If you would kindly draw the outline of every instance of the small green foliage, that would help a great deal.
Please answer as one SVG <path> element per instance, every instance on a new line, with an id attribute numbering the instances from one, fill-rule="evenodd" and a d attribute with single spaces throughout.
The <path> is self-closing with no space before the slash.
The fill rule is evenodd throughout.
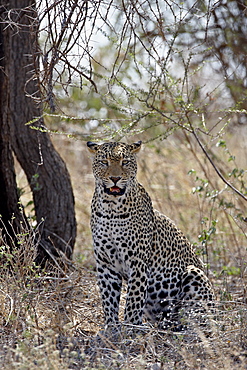
<path id="1" fill-rule="evenodd" d="M 228 162 L 235 161 L 235 156 L 234 155 L 230 155 L 228 159 Z"/>
<path id="2" fill-rule="evenodd" d="M 231 266 L 223 266 L 222 268 L 222 272 L 230 276 L 240 276 L 241 272 L 241 269 L 239 267 Z"/>
<path id="3" fill-rule="evenodd" d="M 206 179 L 199 178 L 197 175 L 195 180 L 196 182 L 200 182 L 200 184 L 195 187 L 192 188 L 192 192 L 193 194 L 198 193 L 200 193 L 204 191 L 205 191 L 209 184 L 208 180 Z M 201 196 L 203 195 L 199 194 L 199 196 Z"/>
<path id="4" fill-rule="evenodd" d="M 219 147 L 226 148 L 226 141 L 221 139 L 222 140 L 220 140 L 217 142 L 216 147 Z"/>
<path id="5" fill-rule="evenodd" d="M 212 220 L 211 223 L 211 225 L 207 228 L 202 229 L 201 233 L 198 237 L 198 239 L 202 244 L 203 246 L 211 242 L 216 233 L 216 226 L 218 221 L 216 220 Z M 207 219 L 209 218 L 205 217 L 201 220 L 201 224 L 206 226 L 207 225 L 209 220 Z"/>
<path id="6" fill-rule="evenodd" d="M 196 175 L 196 171 L 193 169 L 192 169 L 188 171 L 188 175 Z"/>
<path id="7" fill-rule="evenodd" d="M 32 176 L 31 184 L 33 191 L 37 191 L 40 190 L 40 186 L 38 180 L 39 178 L 39 174 L 37 173 Z"/>
<path id="8" fill-rule="evenodd" d="M 232 296 L 229 292 L 224 290 L 224 291 L 219 292 L 221 293 L 220 296 L 221 301 L 232 301 Z"/>
<path id="9" fill-rule="evenodd" d="M 235 168 L 229 173 L 229 177 L 240 178 L 242 178 L 244 176 L 245 172 L 245 171 L 246 170 Z"/>

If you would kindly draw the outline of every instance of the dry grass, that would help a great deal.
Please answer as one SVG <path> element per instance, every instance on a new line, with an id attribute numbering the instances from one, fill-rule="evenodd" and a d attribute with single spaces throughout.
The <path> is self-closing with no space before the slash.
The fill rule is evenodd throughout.
<path id="1" fill-rule="evenodd" d="M 217 295 L 219 309 L 215 318 L 211 335 L 207 337 L 199 330 L 195 329 L 194 334 L 177 334 L 167 331 L 162 333 L 153 328 L 135 337 L 124 337 L 115 342 L 98 334 L 103 327 L 103 318 L 96 280 L 89 223 L 90 213 L 90 198 L 92 197 L 94 182 L 91 170 L 91 160 L 83 142 L 55 136 L 53 141 L 67 164 L 70 171 L 75 194 L 78 229 L 78 234 L 74 257 L 74 264 L 62 279 L 58 270 L 49 275 L 38 271 L 32 263 L 34 253 L 32 236 L 23 231 L 21 249 L 14 257 L 9 255 L 9 262 L 12 266 L 12 274 L 8 268 L 2 268 L 0 284 L 0 365 L 5 369 L 146 369 L 150 370 L 169 369 L 247 369 L 247 312 L 246 289 L 247 284 L 246 271 L 247 255 L 246 244 L 246 223 L 238 221 L 236 207 L 246 213 L 243 203 L 234 194 L 226 190 L 199 152 L 197 154 L 203 166 L 199 165 L 193 153 L 181 137 L 173 137 L 166 141 L 147 145 L 139 155 L 139 179 L 147 189 L 153 200 L 154 206 L 174 220 L 196 246 L 204 260 L 210 264 L 210 276 L 214 284 Z M 235 207 L 229 208 L 219 205 L 219 198 L 205 197 L 204 192 L 192 194 L 192 190 L 200 181 L 195 182 L 195 175 L 189 176 L 188 171 L 194 168 L 198 177 L 204 179 L 206 174 L 212 180 L 207 189 L 217 188 L 228 202 L 232 201 Z M 198 236 L 208 231 L 209 237 L 201 249 Z M 239 144 L 236 157 L 242 158 L 245 152 Z M 209 233 L 213 220 L 217 220 L 215 232 Z M 25 184 L 22 172 L 18 170 L 20 185 Z M 25 263 L 20 263 L 20 253 L 25 255 Z M 23 198 L 25 203 L 30 199 L 27 191 Z"/>
<path id="2" fill-rule="evenodd" d="M 9 369 L 108 369 L 148 369 L 152 370 L 165 369 L 227 369 L 231 368 L 246 369 L 247 347 L 247 310 L 246 305 L 234 299 L 230 302 L 224 301 L 219 308 L 219 312 L 215 319 L 211 335 L 207 338 L 199 329 L 189 334 L 176 334 L 168 331 L 162 332 L 154 328 L 144 333 L 131 337 L 122 337 L 116 342 L 108 338 L 104 338 L 103 334 L 95 336 L 103 326 L 101 308 L 96 283 L 95 273 L 75 265 L 73 271 L 67 273 L 67 277 L 60 278 L 56 272 L 48 275 L 39 273 L 32 267 L 31 258 L 26 258 L 27 266 L 23 265 L 21 269 L 10 274 L 9 270 L 5 269 L 1 277 L 0 306 L 1 304 L 0 328 L 1 332 L 0 361 L 2 368 Z M 25 246 L 29 247 L 29 240 L 26 240 Z M 11 266 L 15 266 L 14 260 Z"/>

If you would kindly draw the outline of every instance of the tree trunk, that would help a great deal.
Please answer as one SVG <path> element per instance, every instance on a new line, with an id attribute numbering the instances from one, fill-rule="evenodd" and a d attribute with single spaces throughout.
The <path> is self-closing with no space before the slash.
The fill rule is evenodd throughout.
<path id="1" fill-rule="evenodd" d="M 0 228 L 5 227 L 5 235 L 9 244 L 15 238 L 15 234 L 20 226 L 19 222 L 21 218 L 21 214 L 18 205 L 19 198 L 18 197 L 16 182 L 13 157 L 11 149 L 10 129 L 8 121 L 8 113 L 7 109 L 8 105 L 8 96 L 7 92 L 6 79 L 2 73 L 4 53 L 2 35 L 2 29 L 3 27 L 0 23 L 0 209 L 1 221 Z M 17 215 L 17 217 L 12 217 L 13 215 Z"/>
<path id="2" fill-rule="evenodd" d="M 42 131 L 43 123 L 39 89 L 37 72 L 39 64 L 37 35 L 38 29 L 38 22 L 34 0 L 10 0 L 5 2 L 5 24 L 1 25 L 4 53 L 4 72 L 1 72 L 7 95 L 8 104 L 4 106 L 7 123 L 10 128 L 12 149 L 25 173 L 32 190 L 37 223 L 41 225 L 41 247 L 39 251 L 39 260 L 45 256 L 44 251 L 55 254 L 55 248 L 62 251 L 71 259 L 76 233 L 76 227 L 74 207 L 74 199 L 69 175 L 64 162 L 54 148 L 48 134 Z M 13 163 L 7 163 L 5 171 L 13 171 Z M 5 187 L 8 198 L 12 196 L 9 188 Z M 36 119 L 31 125 L 27 123 Z M 13 209 L 14 214 L 17 209 Z M 35 101 L 39 100 L 39 104 Z"/>

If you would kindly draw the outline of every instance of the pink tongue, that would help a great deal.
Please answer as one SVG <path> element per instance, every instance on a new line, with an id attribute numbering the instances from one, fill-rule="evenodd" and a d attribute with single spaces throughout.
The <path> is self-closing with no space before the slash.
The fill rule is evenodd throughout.
<path id="1" fill-rule="evenodd" d="M 120 188 L 118 187 L 111 187 L 110 190 L 112 192 L 120 192 Z"/>

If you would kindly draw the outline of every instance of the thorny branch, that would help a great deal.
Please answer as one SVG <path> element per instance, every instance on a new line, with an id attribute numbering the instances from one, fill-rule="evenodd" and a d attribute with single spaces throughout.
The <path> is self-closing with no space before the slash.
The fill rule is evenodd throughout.
<path id="1" fill-rule="evenodd" d="M 247 22 L 246 13 L 247 9 L 244 2 L 233 0 L 232 5 L 236 4 L 235 10 L 227 2 L 223 7 L 219 1 L 205 2 L 193 2 L 185 1 L 179 4 L 169 0 L 156 1 L 96 0 L 36 0 L 37 18 L 30 19 L 30 31 L 39 22 L 40 49 L 36 52 L 34 78 L 38 78 L 44 101 L 48 103 L 52 112 L 56 109 L 54 87 L 60 84 L 67 94 L 73 82 L 79 79 L 81 89 L 84 82 L 88 82 L 101 96 L 102 102 L 110 104 L 113 102 L 121 112 L 130 113 L 134 123 L 129 125 L 130 132 L 139 120 L 149 117 L 149 113 L 155 112 L 162 125 L 172 125 L 188 132 L 194 136 L 204 154 L 222 181 L 246 201 L 247 197 L 226 180 L 213 161 L 197 134 L 197 123 L 190 124 L 190 117 L 193 113 L 193 109 L 185 107 L 193 106 L 196 110 L 210 114 L 210 106 L 214 112 L 223 108 L 214 104 L 214 96 L 220 91 L 229 91 L 236 106 L 241 112 L 241 120 L 246 118 L 246 91 L 247 78 L 245 43 Z M 216 78 L 222 77 L 208 93 L 204 94 L 199 72 L 205 61 L 215 57 L 216 60 L 212 68 Z M 16 27 L 18 33 L 18 16 L 14 18 L 11 13 L 5 16 L 6 26 Z M 102 34 L 108 42 L 109 48 L 103 58 L 100 54 Z M 205 131 L 209 136 L 218 124 L 214 123 Z M 229 23 L 234 30 L 234 41 L 228 31 Z M 145 127 L 155 127 L 158 123 L 153 121 Z M 42 60 L 42 68 L 38 62 L 38 55 Z M 199 31 L 191 33 L 191 28 L 195 28 Z M 180 66 L 183 72 L 177 70 L 175 66 Z M 224 105 L 224 99 L 220 99 L 220 104 Z"/>
<path id="2" fill-rule="evenodd" d="M 59 79 L 62 83 L 62 86 L 71 84 L 72 77 L 75 73 L 80 79 L 84 78 L 90 82 L 97 92 L 96 85 L 92 78 L 91 60 L 88 57 L 90 74 L 89 75 L 83 72 L 81 65 L 85 56 L 85 52 L 89 47 L 87 38 L 82 40 L 82 36 L 86 31 L 86 23 L 93 14 L 89 14 L 89 2 L 85 1 L 81 2 L 77 0 L 71 1 L 58 1 L 50 5 L 50 1 L 46 0 L 46 7 L 43 12 L 42 17 L 44 23 L 47 22 L 41 29 L 41 33 L 45 33 L 46 37 L 42 53 L 43 55 L 43 72 L 41 76 L 40 82 L 46 93 L 47 98 L 51 111 L 55 112 L 54 91 L 53 93 L 54 86 Z M 84 49 L 83 55 L 77 55 L 75 59 L 70 53 L 77 49 Z M 68 77 L 67 83 L 63 83 L 66 74 Z M 91 12 L 95 11 L 91 7 Z"/>
<path id="3" fill-rule="evenodd" d="M 247 201 L 247 197 L 245 197 L 243 193 L 242 193 L 237 189 L 228 181 L 225 178 L 215 164 L 209 155 L 202 142 L 199 138 L 196 132 L 196 130 L 193 130 L 193 135 L 206 157 L 209 161 L 213 167 L 217 174 L 225 184 L 246 201 Z"/>

